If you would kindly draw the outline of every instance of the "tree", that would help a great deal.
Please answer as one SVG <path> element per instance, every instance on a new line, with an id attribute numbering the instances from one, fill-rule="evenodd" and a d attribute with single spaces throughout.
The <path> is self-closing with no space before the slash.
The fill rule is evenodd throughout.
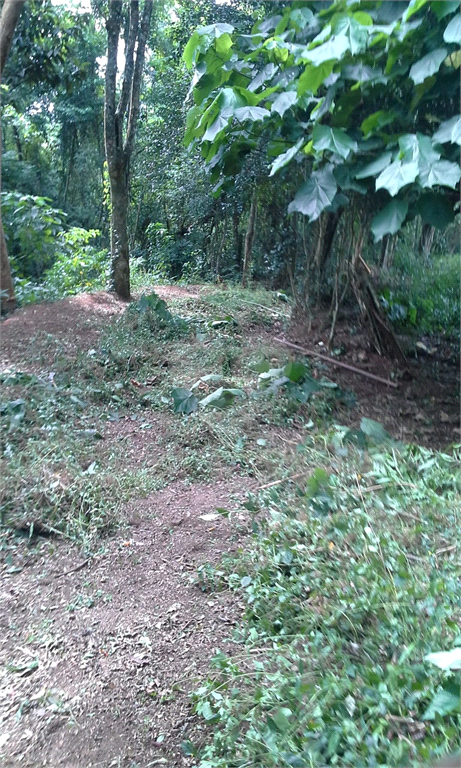
<path id="1" fill-rule="evenodd" d="M 0 83 L 1 81 L 4 67 L 13 38 L 15 28 L 25 1 L 26 0 L 5 0 L 1 11 L 0 22 Z M 10 311 L 15 308 L 16 302 L 6 243 L 0 211 L 0 303 L 3 310 Z M 2 143 L 0 130 L 0 189 L 1 187 L 1 153 Z"/>
<path id="2" fill-rule="evenodd" d="M 3 186 L 5 192 L 53 198 L 54 207 L 62 207 L 58 189 L 60 167 L 65 159 L 65 119 L 72 93 L 87 91 L 83 106 L 90 112 L 102 104 L 95 98 L 91 98 L 88 91 L 97 67 L 95 58 L 106 50 L 100 47 L 100 35 L 95 35 L 94 22 L 90 15 L 53 5 L 51 0 L 28 0 L 27 4 L 4 2 L 2 17 L 2 28 L 9 44 L 13 35 L 12 21 L 15 21 L 13 44 L 7 58 L 7 45 L 1 44 L 2 64 L 2 94 L 4 106 L 2 115 L 3 163 Z M 8 258 L 3 241 L 2 254 L 2 287 L 6 290 L 5 273 L 18 277 L 16 260 Z M 73 123 L 77 117 L 81 122 L 83 109 L 78 106 L 70 116 Z M 86 156 L 86 181 L 91 174 L 88 170 L 89 162 Z M 35 255 L 33 249 L 28 255 L 28 262 L 32 262 Z M 15 307 L 10 297 L 4 306 Z M 79 191 L 85 192 L 85 184 L 79 184 Z M 12 297 L 13 282 L 7 292 Z M 102 116 L 101 108 L 98 122 L 98 131 Z M 100 176 L 101 160 L 97 169 Z"/>
<path id="3" fill-rule="evenodd" d="M 139 113 L 140 93 L 146 43 L 150 27 L 154 0 L 145 0 L 140 21 L 139 2 L 133 1 L 129 3 L 129 11 L 125 26 L 125 66 L 119 98 L 117 104 L 117 57 L 124 13 L 123 3 L 118 0 L 110 0 L 106 24 L 108 41 L 105 83 L 105 101 L 104 126 L 106 159 L 109 177 L 111 201 L 111 282 L 116 294 L 125 301 L 130 299 L 129 245 L 127 223 L 129 199 L 130 164 L 134 146 Z"/>
<path id="4" fill-rule="evenodd" d="M 352 288 L 364 312 L 375 319 L 375 335 L 387 346 L 378 327 L 381 321 L 368 281 L 362 281 L 362 251 L 370 230 L 376 241 L 393 234 L 418 214 L 429 225 L 443 228 L 454 219 L 460 175 L 458 157 L 461 140 L 461 120 L 458 115 L 460 52 L 459 2 L 440 3 L 427 0 L 404 2 L 355 2 L 336 0 L 328 4 L 298 2 L 277 4 L 272 15 L 255 24 L 251 35 L 241 35 L 231 24 L 220 23 L 198 28 L 185 47 L 184 63 L 195 72 L 192 87 L 194 103 L 187 116 L 186 143 L 199 148 L 217 195 L 228 189 L 243 166 L 244 158 L 256 150 L 266 154 L 268 176 L 280 175 L 284 179 L 301 171 L 305 178 L 288 207 L 288 214 L 298 213 L 315 223 L 325 238 L 335 214 L 343 210 L 352 218 L 347 258 L 337 264 L 338 292 Z M 344 281 L 344 290 L 339 291 L 339 278 Z"/>

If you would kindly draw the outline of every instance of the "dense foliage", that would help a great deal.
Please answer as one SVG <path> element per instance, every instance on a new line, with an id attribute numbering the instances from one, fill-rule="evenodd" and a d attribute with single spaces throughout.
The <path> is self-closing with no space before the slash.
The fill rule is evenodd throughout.
<path id="1" fill-rule="evenodd" d="M 395 286 L 393 263 L 405 264 L 421 257 L 421 263 L 458 250 L 455 232 L 459 175 L 457 156 L 460 139 L 458 25 L 457 2 L 273 3 L 243 1 L 217 5 L 211 0 L 172 2 L 155 3 L 146 59 L 135 152 L 130 165 L 131 186 L 128 215 L 128 245 L 135 262 L 162 279 L 260 280 L 266 285 L 291 291 L 304 314 L 327 298 L 334 318 L 336 304 L 364 291 L 356 270 L 362 259 L 373 269 L 375 294 L 393 320 L 388 298 L 408 291 L 408 279 Z M 104 59 L 107 44 L 105 4 L 96 2 L 91 16 L 43 0 L 33 0 L 21 15 L 2 85 L 3 194 L 47 198 L 50 209 L 66 212 L 65 225 L 99 232 L 96 249 L 108 252 L 111 212 L 103 133 Z M 15 279 L 38 285 L 58 254 L 57 248 L 37 249 L 38 261 L 10 236 Z M 9 208 L 4 195 L 7 227 L 21 225 L 22 210 Z M 35 212 L 33 231 L 48 229 L 44 207 Z M 98 284 L 104 284 L 108 267 L 98 256 Z M 418 303 L 418 320 L 425 321 L 424 301 Z M 82 270 L 86 272 L 86 255 L 82 252 Z M 74 290 L 93 282 L 83 279 Z M 195 71 L 192 86 L 187 66 Z"/>
<path id="2" fill-rule="evenodd" d="M 347 3 L 337 0 L 316 13 L 305 3 L 289 3 L 282 12 L 255 24 L 251 35 L 243 35 L 228 23 L 199 28 L 186 46 L 184 57 L 187 66 L 194 67 L 193 96 L 196 105 L 188 111 L 186 141 L 198 143 L 217 190 L 240 171 L 245 156 L 260 147 L 270 159 L 269 177 L 296 161 L 307 180 L 300 186 L 287 212 L 300 212 L 314 222 L 325 210 L 333 212 L 347 205 L 352 194 L 367 196 L 362 209 L 378 209 L 370 224 L 376 240 L 396 232 L 406 220 L 419 213 L 427 223 L 444 228 L 454 217 L 455 195 L 446 195 L 444 188 L 455 189 L 460 179 L 457 145 L 461 144 L 461 120 L 458 116 L 460 28 L 457 3 Z"/>

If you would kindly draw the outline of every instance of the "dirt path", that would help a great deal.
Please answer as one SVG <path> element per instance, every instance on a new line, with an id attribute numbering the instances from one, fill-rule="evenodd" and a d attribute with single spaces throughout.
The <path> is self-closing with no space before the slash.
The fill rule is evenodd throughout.
<path id="1" fill-rule="evenodd" d="M 194 765 L 194 759 L 183 754 L 182 741 L 200 742 L 200 724 L 193 715 L 188 694 L 207 673 L 215 649 L 232 650 L 232 630 L 240 616 L 240 605 L 230 593 L 205 594 L 195 582 L 198 565 L 219 561 L 223 553 L 239 546 L 238 527 L 215 513 L 218 506 L 235 511 L 232 521 L 246 525 L 239 503 L 256 484 L 256 480 L 222 473 L 218 481 L 205 485 L 176 480 L 165 489 L 127 504 L 120 515 L 128 524 L 115 536 L 101 540 L 99 550 L 90 559 L 63 539 L 40 539 L 32 546 L 17 540 L 3 558 L 0 603 L 0 763 L 7 768 L 119 768 L 178 767 Z M 357 393 L 359 405 L 350 418 L 355 423 L 362 414 L 383 422 L 396 437 L 427 436 L 427 444 L 440 447 L 459 435 L 458 370 L 443 347 L 438 356 L 416 363 L 413 378 L 390 392 L 363 379 L 327 369 L 340 385 Z M 1 323 L 1 368 L 40 372 L 59 356 L 70 361 L 97 344 L 108 319 L 120 317 L 127 305 L 106 292 L 94 295 L 84 294 L 56 303 L 26 307 Z M 155 432 L 145 433 L 127 418 L 105 424 L 105 451 L 122 438 L 129 438 L 121 458 L 131 469 L 136 458 L 147 466 L 147 453 L 154 462 L 152 443 Z M 346 323 L 338 332 L 338 345 L 344 345 L 344 359 L 389 377 L 392 364 L 369 352 L 362 354 L 364 341 L 359 335 L 352 340 Z M 178 297 L 199 298 L 207 288 L 170 286 L 154 288 L 166 300 Z M 326 334 L 317 329 L 305 338 L 300 330 L 292 329 L 292 340 L 320 349 Z M 161 435 L 162 413 L 157 410 L 154 421 Z M 440 367 L 435 377 L 429 364 Z"/>
<path id="2" fill-rule="evenodd" d="M 205 594 L 195 582 L 199 564 L 219 561 L 223 554 L 236 546 L 236 528 L 216 512 L 216 506 L 237 509 L 252 481 L 239 478 L 202 485 L 177 481 L 146 499 L 131 501 L 121 512 L 128 526 L 113 537 L 101 540 L 99 552 L 88 560 L 77 548 L 59 539 L 38 540 L 33 547 L 21 542 L 14 544 L 3 564 L 0 603 L 0 763 L 6 767 L 55 768 L 182 766 L 194 764 L 181 749 L 181 742 L 194 737 L 196 723 L 187 694 L 207 672 L 214 650 L 230 648 L 232 629 L 240 614 L 237 602 L 227 593 Z M 94 295 L 84 294 L 57 303 L 25 307 L 1 323 L 1 368 L 39 371 L 60 352 L 70 358 L 96 345 L 107 320 L 121 315 L 127 305 L 106 292 Z M 166 299 L 177 296 L 198 297 L 202 288 L 160 287 L 157 292 Z M 105 442 L 118 439 L 117 428 L 107 431 Z"/>
<path id="3" fill-rule="evenodd" d="M 193 763 L 180 749 L 181 742 L 194 736 L 195 724 L 187 694 L 201 675 L 205 677 L 214 649 L 230 650 L 232 628 L 239 615 L 239 607 L 229 593 L 206 594 L 193 584 L 198 564 L 218 561 L 222 553 L 238 546 L 231 526 L 226 518 L 203 519 L 215 512 L 217 506 L 236 507 L 245 490 L 241 481 L 204 486 L 176 483 L 146 499 L 132 503 L 124 510 L 131 525 L 121 535 L 102 541 L 100 552 L 88 561 L 63 542 L 43 541 L 32 553 L 24 547 L 5 570 L 0 604 L 1 628 L 0 645 L 3 665 L 0 706 L 1 720 L 0 752 L 5 768 L 51 766 L 69 768 L 160 765 L 185 766 Z"/>

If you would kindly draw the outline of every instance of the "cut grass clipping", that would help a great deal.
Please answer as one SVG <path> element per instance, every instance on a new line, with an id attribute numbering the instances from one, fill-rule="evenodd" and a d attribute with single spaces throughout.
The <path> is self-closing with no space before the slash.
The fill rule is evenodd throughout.
<path id="1" fill-rule="evenodd" d="M 413 446 L 395 446 L 388 440 L 376 445 L 369 420 L 364 422 L 365 432 L 355 440 L 368 448 L 362 452 L 351 446 L 351 434 L 344 429 L 332 434 L 328 451 L 318 451 L 313 444 L 303 446 L 308 469 L 315 454 L 319 465 L 298 488 L 279 484 L 247 502 L 253 518 L 253 541 L 250 551 L 228 560 L 217 569 L 205 564 L 199 572 L 199 586 L 205 590 L 230 589 L 238 591 L 245 603 L 244 622 L 237 636 L 242 651 L 233 658 L 218 651 L 213 660 L 214 671 L 193 696 L 195 709 L 213 729 L 205 745 L 183 744 L 183 750 L 200 758 L 200 768 L 240 768 L 252 766 L 305 768 L 326 765 L 364 767 L 381 765 L 402 766 L 431 759 L 461 746 L 460 673 L 455 664 L 438 671 L 425 656 L 450 648 L 461 654 L 460 559 L 461 505 L 459 455 L 450 456 Z"/>

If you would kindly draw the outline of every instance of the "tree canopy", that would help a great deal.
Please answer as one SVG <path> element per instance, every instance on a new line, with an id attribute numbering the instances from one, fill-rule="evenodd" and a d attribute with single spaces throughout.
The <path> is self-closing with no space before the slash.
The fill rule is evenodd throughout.
<path id="1" fill-rule="evenodd" d="M 293 165 L 300 166 L 307 177 L 288 206 L 288 213 L 300 212 L 314 222 L 324 211 L 333 212 L 347 204 L 352 194 L 372 198 L 376 212 L 370 224 L 376 241 L 395 232 L 418 213 L 426 223 L 442 228 L 454 218 L 460 172 L 458 158 L 461 141 L 461 119 L 458 115 L 461 28 L 459 18 L 459 2 L 348 2 L 336 0 L 330 4 L 298 2 L 278 5 L 275 14 L 256 22 L 250 34 L 243 34 L 227 22 L 197 28 L 184 50 L 184 62 L 194 73 L 190 91 L 195 105 L 188 109 L 186 143 L 198 146 L 213 181 L 215 194 L 229 187 L 248 153 L 257 149 L 266 153 L 268 176 L 292 174 Z"/>

